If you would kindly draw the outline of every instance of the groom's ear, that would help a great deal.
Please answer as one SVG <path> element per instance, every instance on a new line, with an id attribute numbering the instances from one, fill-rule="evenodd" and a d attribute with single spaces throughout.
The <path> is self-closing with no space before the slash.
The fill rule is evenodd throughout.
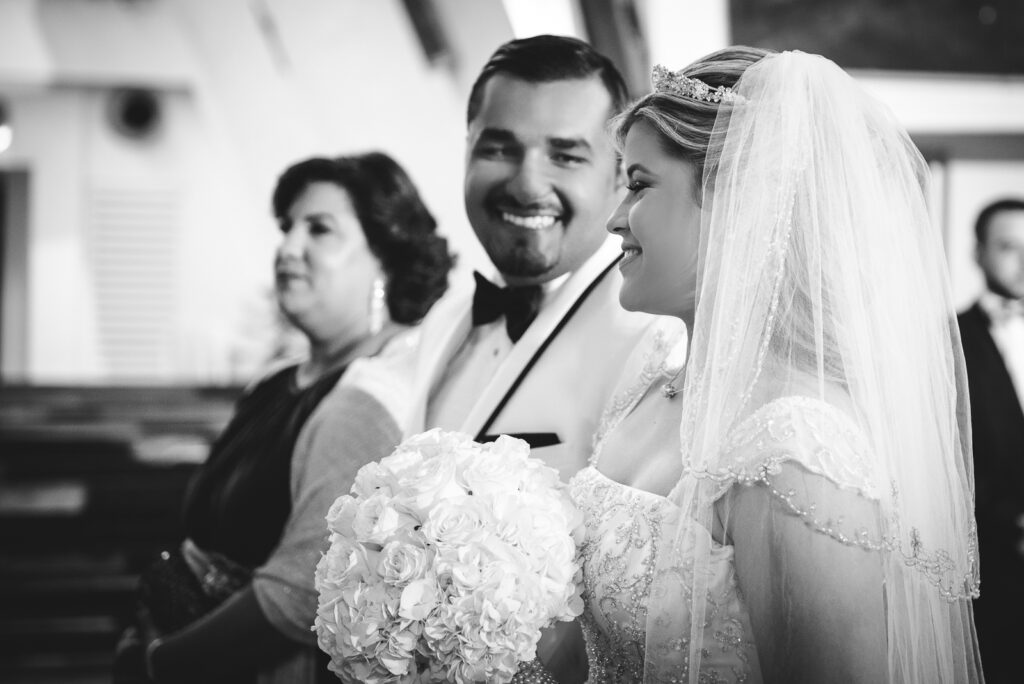
<path id="1" fill-rule="evenodd" d="M 626 184 L 626 175 L 621 154 L 615 154 L 615 177 L 614 181 L 616 190 L 621 190 Z"/>

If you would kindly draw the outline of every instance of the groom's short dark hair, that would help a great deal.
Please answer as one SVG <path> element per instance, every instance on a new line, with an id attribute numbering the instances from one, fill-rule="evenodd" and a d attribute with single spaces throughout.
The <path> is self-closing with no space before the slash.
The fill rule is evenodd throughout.
<path id="1" fill-rule="evenodd" d="M 585 42 L 571 37 L 548 35 L 540 35 L 506 42 L 494 52 L 479 74 L 470 92 L 467 111 L 467 123 L 472 122 L 480 109 L 486 84 L 495 74 L 504 74 L 529 83 L 543 83 L 555 81 L 589 78 L 598 75 L 610 96 L 612 103 L 611 116 L 624 109 L 628 100 L 628 93 L 624 80 L 612 61 Z"/>

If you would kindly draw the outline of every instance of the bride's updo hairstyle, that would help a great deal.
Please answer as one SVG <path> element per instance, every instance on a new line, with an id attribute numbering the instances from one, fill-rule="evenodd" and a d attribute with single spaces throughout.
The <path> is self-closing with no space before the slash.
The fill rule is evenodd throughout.
<path id="1" fill-rule="evenodd" d="M 655 90 L 634 103 L 610 123 L 617 147 L 621 150 L 631 126 L 644 120 L 659 132 L 658 140 L 666 154 L 685 162 L 693 164 L 695 168 L 693 193 L 698 203 L 703 204 L 707 191 L 713 187 L 715 172 L 722 153 L 721 146 L 727 136 L 713 135 L 721 108 L 730 107 L 729 96 L 722 99 L 710 96 L 717 88 L 732 89 L 749 68 L 775 51 L 745 46 L 732 46 L 709 54 L 675 73 L 685 79 L 696 79 L 709 87 L 709 92 L 694 96 L 672 92 L 673 86 L 659 86 L 657 73 Z M 818 370 L 816 327 L 808 289 L 815 285 L 793 269 L 786 269 L 778 287 L 781 292 L 777 326 L 778 336 L 772 339 L 771 350 L 780 358 L 790 359 L 796 367 L 811 373 Z M 835 343 L 836 331 L 826 324 L 820 332 L 825 342 L 821 361 L 827 379 L 839 386 L 845 386 L 844 368 Z M 801 247 L 794 243 L 786 250 L 789 259 L 796 258 Z M 820 291 L 826 307 L 831 306 L 828 283 Z"/>
<path id="2" fill-rule="evenodd" d="M 699 201 L 701 190 L 700 184 L 705 174 L 705 165 L 710 153 L 712 160 L 717 158 L 716 151 L 708 150 L 720 106 L 729 105 L 658 90 L 641 98 L 612 120 L 611 125 L 616 145 L 620 150 L 624 147 L 626 136 L 633 125 L 642 120 L 647 121 L 661 134 L 659 138 L 666 153 L 695 164 L 698 186 L 693 189 Z M 747 69 L 773 51 L 745 46 L 733 46 L 709 54 L 686 67 L 681 73 L 685 77 L 697 79 L 713 89 L 733 87 Z"/>

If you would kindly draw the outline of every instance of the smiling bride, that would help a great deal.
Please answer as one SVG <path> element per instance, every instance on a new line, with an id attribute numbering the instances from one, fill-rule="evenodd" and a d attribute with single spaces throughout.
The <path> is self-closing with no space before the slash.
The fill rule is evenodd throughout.
<path id="1" fill-rule="evenodd" d="M 662 326 L 628 366 L 619 393 L 606 412 L 589 465 L 571 480 L 573 495 L 586 516 L 583 623 L 592 682 L 982 682 L 970 600 L 979 590 L 965 369 L 941 242 L 926 213 L 927 168 L 903 129 L 839 67 L 820 56 L 734 47 L 707 56 L 676 73 L 656 66 L 653 91 L 619 117 L 615 128 L 629 182 L 628 193 L 607 224 L 622 240 L 623 307 L 675 317 L 680 324 Z M 688 342 L 686 365 L 677 360 Z"/>

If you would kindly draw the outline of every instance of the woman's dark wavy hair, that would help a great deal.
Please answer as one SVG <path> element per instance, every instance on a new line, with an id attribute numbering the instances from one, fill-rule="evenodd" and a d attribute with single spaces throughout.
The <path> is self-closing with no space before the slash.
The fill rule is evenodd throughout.
<path id="1" fill-rule="evenodd" d="M 391 320 L 404 324 L 419 322 L 447 289 L 449 273 L 455 262 L 448 250 L 447 240 L 436 232 L 436 221 L 423 202 L 416 187 L 403 168 L 389 156 L 378 151 L 363 154 L 329 158 L 316 157 L 301 161 L 286 169 L 279 178 L 272 197 L 273 213 L 279 219 L 285 217 L 291 206 L 309 185 L 316 182 L 332 182 L 347 191 L 372 253 L 379 259 L 386 277 L 386 300 Z"/>

